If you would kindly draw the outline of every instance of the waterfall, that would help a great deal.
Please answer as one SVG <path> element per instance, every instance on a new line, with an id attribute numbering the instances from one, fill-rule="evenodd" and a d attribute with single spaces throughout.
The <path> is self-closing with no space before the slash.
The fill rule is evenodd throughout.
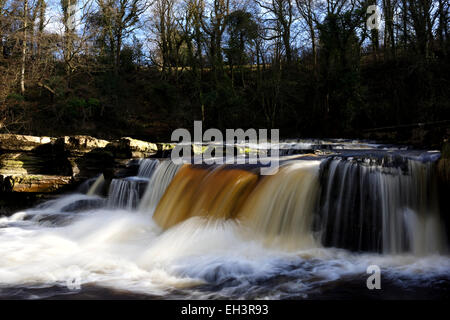
<path id="1" fill-rule="evenodd" d="M 108 206 L 111 208 L 116 208 L 135 209 L 139 203 L 149 182 L 159 166 L 160 162 L 156 159 L 141 159 L 139 162 L 139 166 L 137 176 L 118 179 L 113 179 L 110 184 L 108 198 Z M 95 182 L 97 183 L 102 176 Z"/>
<path id="2" fill-rule="evenodd" d="M 88 181 L 76 193 L 64 195 L 7 217 L 0 217 L 0 298 L 11 295 L 34 298 L 65 294 L 91 293 L 98 288 L 101 294 L 110 289 L 126 296 L 130 293 L 148 294 L 152 298 L 223 298 L 241 299 L 335 297 L 341 297 L 342 292 L 371 295 L 375 292 L 366 289 L 367 267 L 375 264 L 382 270 L 383 292 L 403 298 L 412 292 L 426 298 L 430 291 L 447 294 L 450 283 L 450 257 L 448 253 L 443 211 L 438 204 L 439 186 L 435 172 L 438 153 L 395 149 L 361 143 L 350 145 L 344 141 L 323 142 L 310 140 L 306 142 L 294 141 L 284 145 L 285 153 L 293 155 L 279 157 L 279 168 L 270 175 L 260 175 L 260 164 L 237 164 L 209 165 L 191 164 L 175 165 L 172 161 L 151 159 L 134 160 L 111 181 L 105 198 L 106 181 L 102 175 Z M 64 289 L 74 280 L 74 270 L 79 272 L 81 289 L 77 292 Z M 136 176 L 123 177 L 128 173 L 137 171 Z"/>
<path id="3" fill-rule="evenodd" d="M 164 193 L 166 189 L 181 166 L 175 164 L 169 160 L 165 160 L 158 165 L 155 170 L 149 182 L 142 199 L 139 205 L 139 211 L 149 213 L 150 217 L 151 216 Z"/>
<path id="4" fill-rule="evenodd" d="M 137 177 L 128 177 L 130 178 L 118 179 L 113 179 L 110 186 L 107 205 L 111 208 L 123 208 L 131 210 L 137 206 L 140 198 L 148 183 L 148 179 L 145 179 Z"/>
<path id="5" fill-rule="evenodd" d="M 102 174 L 98 176 L 95 181 L 90 187 L 87 193 L 85 194 L 90 195 L 100 195 L 101 191 L 104 186 L 105 179 L 103 174 Z"/>
<path id="6" fill-rule="evenodd" d="M 210 219 L 236 219 L 251 229 L 253 238 L 259 237 L 267 244 L 279 245 L 287 249 L 296 249 L 317 246 L 312 234 L 312 224 L 319 187 L 319 173 L 320 161 L 298 161 L 285 164 L 276 175 L 260 177 L 254 172 L 231 166 L 204 166 L 184 165 L 175 176 L 155 210 L 154 219 L 162 228 L 167 229 L 192 217 L 202 217 Z"/>
<path id="7" fill-rule="evenodd" d="M 108 208 L 136 209 L 152 217 L 161 228 L 168 229 L 192 217 L 202 217 L 210 219 L 232 219 L 240 222 L 252 231 L 252 237 L 260 238 L 264 243 L 279 245 L 288 249 L 318 246 L 343 248 L 355 251 L 368 251 L 395 254 L 408 252 L 417 255 L 443 252 L 447 249 L 445 233 L 439 210 L 434 172 L 436 154 L 409 153 L 408 157 L 395 155 L 376 150 L 365 154 L 364 145 L 358 145 L 358 151 L 344 157 L 325 157 L 321 159 L 283 157 L 282 166 L 277 174 L 259 177 L 256 166 L 236 165 L 175 165 L 171 160 L 141 159 L 137 176 L 111 180 L 107 202 Z M 101 174 L 90 187 L 87 195 L 98 195 L 104 184 L 104 178 Z"/>
<path id="8" fill-rule="evenodd" d="M 184 165 L 175 177 L 157 206 L 154 215 L 155 221 L 162 227 L 166 229 L 191 217 L 198 216 L 227 219 L 236 217 L 240 208 L 255 185 L 258 179 L 257 175 L 248 171 L 225 166 L 211 167 Z"/>
<path id="9" fill-rule="evenodd" d="M 211 219 L 236 219 L 252 230 L 253 237 L 258 237 L 268 244 L 275 244 L 292 249 L 321 245 L 348 249 L 356 251 L 371 251 L 396 254 L 406 252 L 418 255 L 442 252 L 446 250 L 445 231 L 439 215 L 433 174 L 434 162 L 422 162 L 404 158 L 389 162 L 378 159 L 350 159 L 296 160 L 287 161 L 274 176 L 260 177 L 251 167 L 227 165 L 217 166 L 185 165 L 180 169 L 164 192 L 155 188 L 155 181 L 149 184 L 140 208 L 154 212 L 154 219 L 162 228 L 167 229 L 195 216 Z M 156 189 L 158 196 L 149 201 Z"/>
<path id="10" fill-rule="evenodd" d="M 137 176 L 140 177 L 147 178 L 151 178 L 155 170 L 158 166 L 160 162 L 156 159 L 142 159 L 140 163 L 138 172 Z"/>
<path id="11" fill-rule="evenodd" d="M 241 217 L 254 231 L 257 235 L 261 235 L 266 244 L 276 244 L 287 249 L 295 249 L 313 247 L 317 246 L 312 233 L 312 226 L 313 216 L 319 189 L 319 169 L 320 161 L 298 161 L 293 163 L 289 163 L 282 166 L 277 174 L 264 177 L 246 201 L 242 211 Z"/>
<path id="12" fill-rule="evenodd" d="M 319 187 L 319 171 L 320 161 L 297 161 L 283 166 L 277 174 L 261 178 L 255 173 L 241 168 L 226 165 L 220 166 L 204 166 L 184 165 L 175 176 L 155 210 L 154 219 L 162 228 L 167 229 L 183 221 L 196 216 L 211 219 L 238 219 L 253 230 L 253 235 L 257 237 L 261 236 L 264 242 L 270 244 L 279 244 L 286 248 L 297 249 L 301 247 L 310 247 L 315 245 L 311 228 Z"/>
<path id="13" fill-rule="evenodd" d="M 345 160 L 336 159 L 324 163 L 324 170 L 322 179 L 323 187 L 317 225 L 322 234 L 322 242 L 326 245 L 361 251 L 377 251 L 385 253 L 393 253 L 410 252 L 416 254 L 434 253 L 443 251 L 445 247 L 443 224 L 440 220 L 436 194 L 436 183 L 434 179 L 433 162 L 422 163 L 412 160 L 405 160 L 402 166 L 387 166 L 349 159 Z"/>

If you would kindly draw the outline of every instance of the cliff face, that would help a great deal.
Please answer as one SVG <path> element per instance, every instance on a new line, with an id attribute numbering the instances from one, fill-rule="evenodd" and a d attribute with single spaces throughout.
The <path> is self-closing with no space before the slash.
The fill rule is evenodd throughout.
<path id="1" fill-rule="evenodd" d="M 6 193 L 51 193 L 69 189 L 85 179 L 102 173 L 107 177 L 123 174 L 127 170 L 131 169 L 126 167 L 130 159 L 156 156 L 165 149 L 167 145 L 146 142 L 126 137 L 113 141 L 109 141 L 98 139 L 88 136 L 66 136 L 58 138 L 48 137 L 39 137 L 11 134 L 0 134 L 0 193 L 4 198 Z"/>

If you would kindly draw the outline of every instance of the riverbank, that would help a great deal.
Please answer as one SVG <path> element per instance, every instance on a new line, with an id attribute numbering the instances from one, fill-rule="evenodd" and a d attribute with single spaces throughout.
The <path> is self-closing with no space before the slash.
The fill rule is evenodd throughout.
<path id="1" fill-rule="evenodd" d="M 11 134 L 0 134 L 0 214 L 7 215 L 18 210 L 29 207 L 40 201 L 49 199 L 54 195 L 74 190 L 83 182 L 102 173 L 107 178 L 124 175 L 131 175 L 136 169 L 129 160 L 157 156 L 166 148 L 168 144 L 152 143 L 125 137 L 115 140 L 109 141 L 86 136 L 41 137 Z"/>

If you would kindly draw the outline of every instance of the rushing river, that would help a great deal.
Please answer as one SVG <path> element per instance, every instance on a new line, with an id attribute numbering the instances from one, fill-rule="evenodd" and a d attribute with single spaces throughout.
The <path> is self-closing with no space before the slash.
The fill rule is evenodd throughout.
<path id="1" fill-rule="evenodd" d="M 209 299 L 213 298 L 252 299 L 326 299 L 373 298 L 382 299 L 405 298 L 436 299 L 449 297 L 450 283 L 450 262 L 447 233 L 443 213 L 438 204 L 434 168 L 438 152 L 415 151 L 377 145 L 341 144 L 332 145 L 333 154 L 317 157 L 301 156 L 302 151 L 312 146 L 304 141 L 287 145 L 281 156 L 280 168 L 274 176 L 260 176 L 253 166 L 175 165 L 169 160 L 142 159 L 136 176 L 113 180 L 109 183 L 100 175 L 77 193 L 65 195 L 8 217 L 0 217 L 0 298 L 146 298 Z M 381 272 L 381 290 L 368 290 L 367 285 L 367 267 L 377 265 Z"/>

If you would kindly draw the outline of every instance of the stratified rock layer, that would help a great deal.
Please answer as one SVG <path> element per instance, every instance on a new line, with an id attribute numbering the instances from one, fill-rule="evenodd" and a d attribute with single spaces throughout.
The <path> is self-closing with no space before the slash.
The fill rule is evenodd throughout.
<path id="1" fill-rule="evenodd" d="M 49 137 L 39 137 L 10 134 L 0 134 L 0 192 L 15 192 L 48 193 L 56 192 L 69 187 L 85 179 L 103 172 L 105 176 L 110 178 L 121 172 L 128 170 L 127 164 L 129 159 L 151 157 L 169 150 L 174 146 L 168 144 L 157 144 L 134 139 L 127 137 L 112 141 L 103 140 L 88 136 L 65 136 L 57 138 Z"/>

